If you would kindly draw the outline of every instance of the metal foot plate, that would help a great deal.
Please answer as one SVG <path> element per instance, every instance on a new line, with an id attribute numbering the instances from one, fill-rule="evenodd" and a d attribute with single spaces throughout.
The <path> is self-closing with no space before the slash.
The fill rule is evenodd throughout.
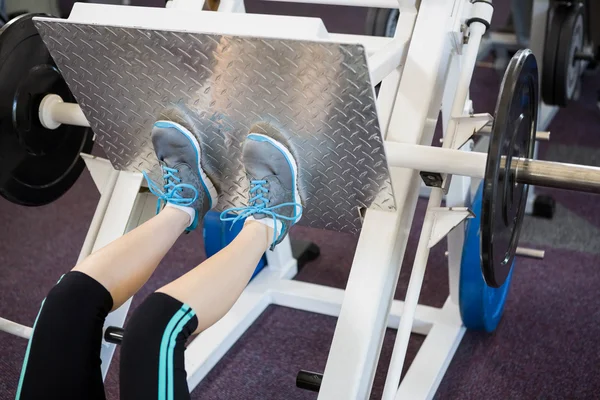
<path id="1" fill-rule="evenodd" d="M 218 209 L 243 206 L 246 200 L 247 185 L 241 160 L 241 144 L 251 129 L 279 131 L 278 138 L 288 144 L 298 163 L 301 187 L 305 210 L 301 223 L 315 227 L 355 233 L 361 229 L 360 207 L 394 211 L 395 205 L 364 48 L 358 45 L 240 37 L 79 24 L 58 20 L 37 20 L 36 25 L 51 53 L 113 165 L 118 169 L 134 171 L 149 170 L 156 172 L 157 163 L 149 137 L 152 125 L 167 107 L 176 106 L 191 109 L 203 151 L 203 166 L 220 193 Z"/>

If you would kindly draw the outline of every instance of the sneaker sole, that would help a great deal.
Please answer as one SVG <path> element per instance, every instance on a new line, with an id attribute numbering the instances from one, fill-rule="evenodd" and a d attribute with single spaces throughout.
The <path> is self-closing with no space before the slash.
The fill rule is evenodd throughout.
<path id="1" fill-rule="evenodd" d="M 218 195 L 216 190 L 212 182 L 205 173 L 201 165 L 201 161 L 202 153 L 200 145 L 196 138 L 188 129 L 181 125 L 172 121 L 159 120 L 154 124 L 156 125 L 162 123 L 170 126 L 176 129 L 185 135 L 190 141 L 194 146 L 197 152 L 197 162 L 198 170 L 201 182 L 204 188 L 206 193 L 208 193 L 210 202 L 209 209 L 212 209 L 217 203 L 218 199 Z"/>
<path id="2" fill-rule="evenodd" d="M 293 173 L 292 175 L 293 181 L 294 192 L 295 202 L 302 205 L 302 203 L 298 187 L 298 168 L 295 159 L 286 146 L 274 139 L 266 135 L 257 133 L 251 133 L 248 135 L 248 139 L 252 139 L 256 137 L 260 139 L 256 141 L 265 141 L 271 144 L 283 153 L 292 169 Z M 302 214 L 301 212 L 294 223 L 297 223 L 301 218 Z"/>

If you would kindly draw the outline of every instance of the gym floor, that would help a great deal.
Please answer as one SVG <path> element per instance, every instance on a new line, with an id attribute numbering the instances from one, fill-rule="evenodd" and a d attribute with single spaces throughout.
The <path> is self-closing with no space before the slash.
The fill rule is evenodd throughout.
<path id="1" fill-rule="evenodd" d="M 467 332 L 436 394 L 436 399 L 598 399 L 600 388 L 597 368 L 600 363 L 600 291 L 600 275 L 593 270 L 600 261 L 600 210 L 597 196 L 556 190 L 539 190 L 556 198 L 556 212 L 553 220 L 526 217 L 521 241 L 523 245 L 547 250 L 545 260 L 518 259 L 503 321 L 494 334 Z M 59 277 L 74 265 L 99 197 L 89 173 L 85 172 L 74 187 L 55 203 L 39 208 L 22 208 L 0 198 L 0 316 L 31 326 L 43 298 Z M 192 393 L 192 399 L 216 400 L 277 399 L 316 399 L 316 394 L 295 388 L 295 375 L 301 369 L 323 371 L 336 322 L 334 318 L 273 306 L 266 311 L 199 386 Z M 540 158 L 600 166 L 600 111 L 596 106 L 596 92 L 600 87 L 600 77 L 584 77 L 583 93 L 580 100 L 560 111 L 550 127 L 552 139 L 540 147 Z M 312 240 L 321 247 L 321 256 L 302 270 L 295 279 L 344 288 L 358 241 L 355 236 L 295 226 L 291 237 Z M 204 259 L 201 234 L 199 230 L 180 239 L 147 285 L 134 299 L 134 307 L 152 291 L 181 275 Z M 366 13 L 364 9 L 344 9 L 334 14 L 333 7 L 270 3 L 246 0 L 248 11 L 321 16 L 331 31 L 361 33 Z M 26 344 L 25 340 L 0 332 L 0 399 L 14 398 Z M 421 298 L 424 305 L 441 306 L 447 296 L 447 273 L 444 243 L 432 249 Z M 478 68 L 470 89 L 476 112 L 493 112 L 501 77 L 493 70 Z M 399 300 L 404 297 L 426 201 L 420 200 L 396 295 Z M 388 329 L 372 394 L 373 399 L 380 398 L 396 332 Z M 118 399 L 118 350 L 105 383 L 108 400 Z M 409 362 L 418 350 L 424 338 L 414 335 L 409 347 Z M 496 2 L 496 24 L 504 22 L 507 10 L 502 2 Z M 95 154 L 102 155 L 101 149 L 95 148 Z"/>

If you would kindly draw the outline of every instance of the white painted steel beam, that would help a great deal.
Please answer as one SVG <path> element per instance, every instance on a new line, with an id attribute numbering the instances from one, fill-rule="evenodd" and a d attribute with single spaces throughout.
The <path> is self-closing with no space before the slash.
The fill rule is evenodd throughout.
<path id="1" fill-rule="evenodd" d="M 399 400 L 413 399 L 417 400 L 429 400 L 433 398 L 466 330 L 462 324 L 458 311 L 449 298 L 441 311 L 448 317 L 448 323 L 435 324 L 425 339 L 396 393 L 394 399 Z"/>
<path id="2" fill-rule="evenodd" d="M 437 147 L 416 145 L 390 142 L 385 142 L 386 150 L 386 154 L 389 166 L 414 169 L 420 171 L 466 176 L 480 179 L 484 177 L 487 159 L 487 153 L 473 152 L 466 152 L 458 150 Z"/>
<path id="3" fill-rule="evenodd" d="M 95 251 L 107 245 L 123 235 L 127 228 L 141 184 L 143 178 L 141 174 L 119 171 L 114 189 L 109 201 L 101 224 L 93 245 L 92 251 Z M 119 308 L 108 315 L 105 321 L 105 327 L 110 326 L 123 326 L 131 300 L 131 298 Z M 115 350 L 115 344 L 103 343 L 101 350 L 102 368 L 102 372 L 103 378 L 105 378 L 113 355 Z"/>
<path id="4" fill-rule="evenodd" d="M 368 210 L 348 281 L 346 292 L 327 362 L 318 399 L 367 399 L 370 393 L 387 323 L 387 315 L 391 306 L 418 197 L 420 181 L 419 175 L 413 170 L 392 168 L 392 177 L 398 210 L 395 214 Z M 402 76 L 411 78 L 401 80 L 388 131 L 387 140 L 410 143 L 430 143 L 438 116 L 450 52 L 447 30 L 454 3 L 443 0 L 423 0 L 420 5 Z"/>
<path id="5" fill-rule="evenodd" d="M 406 295 L 404 317 L 400 322 L 388 371 L 382 400 L 391 400 L 395 398 L 399 386 L 402 368 L 404 364 L 413 321 L 421 290 L 429 253 L 429 244 L 435 224 L 435 215 L 427 211 L 424 221 L 416 252 L 415 259 Z M 462 68 L 460 73 L 452 107 L 448 129 L 444 142 L 444 147 L 449 146 L 453 143 L 453 136 L 456 131 L 456 122 L 455 117 L 463 116 L 465 105 L 481 39 L 486 29 L 485 25 L 480 22 L 473 22 L 469 28 L 469 42 L 462 54 Z M 440 206 L 443 195 L 442 189 L 433 188 L 431 192 L 428 205 L 428 211 L 432 208 Z M 474 15 L 478 17 L 480 12 L 485 12 L 488 22 L 491 18 L 491 13 L 493 9 L 488 3 L 474 3 L 472 11 L 479 13 Z"/>
<path id="6" fill-rule="evenodd" d="M 21 338 L 28 339 L 30 338 L 33 330 L 32 328 L 0 317 L 0 331 L 8 333 Z"/>

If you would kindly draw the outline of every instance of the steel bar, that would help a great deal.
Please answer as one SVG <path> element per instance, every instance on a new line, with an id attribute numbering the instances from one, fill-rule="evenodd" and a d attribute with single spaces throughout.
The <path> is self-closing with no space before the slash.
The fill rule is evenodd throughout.
<path id="1" fill-rule="evenodd" d="M 62 124 L 89 127 L 90 125 L 78 104 L 74 103 L 63 102 L 62 98 L 55 94 L 47 94 L 42 100 L 40 104 L 38 114 L 41 124 L 48 129 L 56 129 Z"/>
<path id="2" fill-rule="evenodd" d="M 427 209 L 422 228 L 406 295 L 404 312 L 400 321 L 383 391 L 382 400 L 391 400 L 398 399 L 398 391 L 415 313 L 419 298 L 429 255 L 429 242 L 435 223 L 434 213 L 429 212 L 432 208 L 440 206 L 443 195 L 442 189 L 432 190 L 430 195 Z M 459 76 L 450 116 L 455 117 L 462 115 L 467 97 L 479 46 L 486 29 L 484 24 L 476 21 L 471 24 L 469 42 L 462 55 L 462 70 Z M 456 119 L 452 118 L 449 122 L 444 146 L 449 146 L 453 141 L 453 137 L 456 131 Z M 474 15 L 478 15 L 475 7 L 488 11 L 490 20 L 492 9 L 489 4 L 475 3 L 474 9 Z"/>
<path id="3" fill-rule="evenodd" d="M 531 258 L 538 259 L 543 259 L 545 255 L 545 251 L 543 250 L 534 249 L 522 247 L 517 247 L 516 252 L 516 256 Z"/>
<path id="4" fill-rule="evenodd" d="M 446 173 L 454 175 L 468 176 L 482 179 L 485 173 L 487 154 L 478 152 L 464 152 L 446 148 L 391 142 L 385 142 L 387 159 L 390 166 L 395 167 L 411 168 L 420 171 L 439 173 Z"/>
<path id="5" fill-rule="evenodd" d="M 600 193 L 600 168 L 596 167 L 555 162 L 524 159 L 517 159 L 516 168 L 516 181 L 519 183 L 584 192 L 596 193 Z"/>
<path id="6" fill-rule="evenodd" d="M 391 166 L 415 169 L 421 171 L 467 176 L 475 178 L 484 178 L 487 154 L 476 152 L 467 152 L 436 147 L 390 142 L 386 142 L 386 150 L 388 162 Z M 511 161 L 512 166 L 517 182 L 536 186 L 540 186 L 594 193 L 600 194 L 600 168 L 597 167 L 519 158 Z"/>
<path id="7" fill-rule="evenodd" d="M 0 318 L 0 331 L 6 332 L 8 333 L 28 340 L 31 336 L 32 328 L 25 326 L 3 318 Z"/>
<path id="8" fill-rule="evenodd" d="M 550 131 L 537 131 L 536 134 L 535 139 L 539 141 L 549 141 L 550 139 Z M 482 128 L 478 133 L 477 131 L 477 135 L 490 135 L 492 129 L 491 125 L 487 125 Z"/>
<path id="9" fill-rule="evenodd" d="M 386 142 L 386 147 L 388 162 L 391 166 L 411 168 L 415 170 L 484 178 L 487 154 L 474 152 L 470 153 L 444 148 L 390 142 Z M 596 167 L 528 159 L 518 159 L 516 165 L 516 182 L 525 184 L 594 193 L 600 193 L 600 168 Z M 70 123 L 84 126 L 87 122 L 78 105 L 70 103 L 57 102 L 52 105 L 49 112 L 54 120 L 61 123 Z M 539 131 L 535 137 L 541 140 L 549 140 L 550 132 Z M 486 133 L 485 128 L 481 132 Z"/>

